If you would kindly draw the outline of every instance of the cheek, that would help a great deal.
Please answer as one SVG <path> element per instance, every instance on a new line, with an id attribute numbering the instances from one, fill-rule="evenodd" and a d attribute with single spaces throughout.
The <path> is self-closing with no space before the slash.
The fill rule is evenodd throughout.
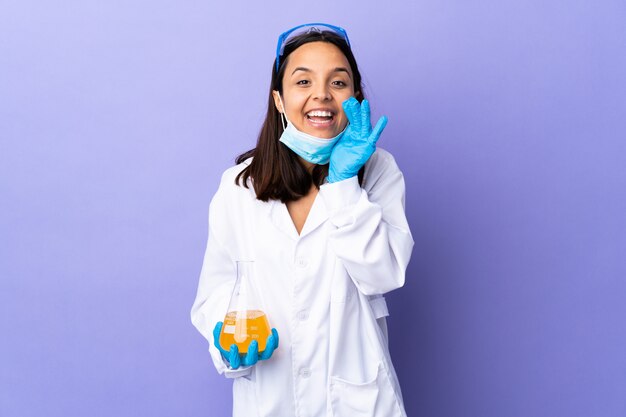
<path id="1" fill-rule="evenodd" d="M 357 97 L 352 89 L 348 90 L 342 90 L 340 94 L 336 96 L 336 99 L 341 107 L 342 103 L 343 105 L 343 102 L 354 96 L 354 97 L 358 99 L 360 97 Z"/>
<path id="2" fill-rule="evenodd" d="M 303 106 L 305 101 L 301 95 L 297 94 L 297 92 L 285 91 L 283 98 L 283 102 L 287 113 L 300 112 Z"/>

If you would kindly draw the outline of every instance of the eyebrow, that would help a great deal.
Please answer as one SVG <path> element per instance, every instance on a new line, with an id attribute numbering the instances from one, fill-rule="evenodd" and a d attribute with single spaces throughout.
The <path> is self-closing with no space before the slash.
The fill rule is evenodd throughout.
<path id="1" fill-rule="evenodd" d="M 349 72 L 347 68 L 343 67 L 337 67 L 331 72 L 345 72 L 351 78 L 350 72 Z M 291 75 L 295 74 L 296 71 L 311 72 L 312 72 L 312 70 L 308 68 L 304 67 L 299 67 L 295 68 Z"/>

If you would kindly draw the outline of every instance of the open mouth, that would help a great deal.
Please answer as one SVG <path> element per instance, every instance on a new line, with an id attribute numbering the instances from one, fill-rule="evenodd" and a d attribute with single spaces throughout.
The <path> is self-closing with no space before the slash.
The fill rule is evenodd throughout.
<path id="1" fill-rule="evenodd" d="M 314 110 L 306 113 L 307 120 L 312 124 L 318 126 L 326 126 L 331 124 L 334 120 L 335 116 L 333 112 L 325 110 Z"/>

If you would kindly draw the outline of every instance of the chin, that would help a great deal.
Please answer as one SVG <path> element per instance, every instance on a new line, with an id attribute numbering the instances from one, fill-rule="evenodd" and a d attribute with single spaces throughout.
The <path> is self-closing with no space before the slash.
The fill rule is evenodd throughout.
<path id="1" fill-rule="evenodd" d="M 319 133 L 315 136 L 317 136 L 324 139 L 332 139 L 337 136 L 340 132 L 333 133 L 327 132 L 323 133 Z"/>

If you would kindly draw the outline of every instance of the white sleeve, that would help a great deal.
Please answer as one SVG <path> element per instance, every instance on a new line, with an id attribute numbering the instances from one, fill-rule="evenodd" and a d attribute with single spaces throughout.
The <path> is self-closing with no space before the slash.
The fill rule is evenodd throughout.
<path id="1" fill-rule="evenodd" d="M 414 244 L 404 212 L 404 202 L 405 188 L 403 176 L 391 155 L 385 152 L 377 155 L 374 161 L 366 169 L 372 170 L 368 178 L 369 190 L 362 189 L 356 176 L 339 182 L 326 184 L 320 186 L 320 192 L 329 211 L 329 219 L 336 229 L 330 233 L 329 243 L 359 290 L 366 295 L 381 294 L 403 286 L 405 279 L 405 273 Z"/>
<path id="2" fill-rule="evenodd" d="M 209 343 L 209 351 L 214 364 L 218 372 L 230 378 L 247 375 L 252 371 L 248 368 L 242 368 L 235 370 L 230 369 L 223 359 L 219 350 L 213 344 L 213 329 L 218 321 L 223 321 L 228 305 L 236 278 L 236 265 L 221 241 L 214 226 L 226 220 L 225 213 L 226 205 L 222 184 L 211 202 L 209 213 L 209 235 L 195 300 L 191 312 L 191 320 L 193 324 Z"/>

